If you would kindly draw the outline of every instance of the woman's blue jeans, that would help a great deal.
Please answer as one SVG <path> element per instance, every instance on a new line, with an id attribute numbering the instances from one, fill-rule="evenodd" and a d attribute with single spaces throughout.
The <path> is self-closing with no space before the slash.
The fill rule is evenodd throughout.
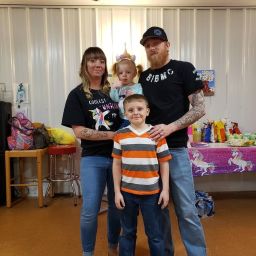
<path id="1" fill-rule="evenodd" d="M 136 195 L 124 192 L 122 192 L 124 199 L 125 203 L 125 207 L 121 212 L 121 217 L 122 235 L 120 236 L 119 249 L 119 256 L 134 256 L 135 254 L 136 239 L 137 227 L 137 220 L 139 209 L 141 210 L 142 215 L 144 224 L 145 232 L 148 238 L 148 242 L 151 256 L 164 256 L 164 239 L 162 229 L 163 231 L 163 222 L 161 206 L 158 204 L 159 194 L 149 195 Z"/>
<path id="2" fill-rule="evenodd" d="M 112 171 L 112 158 L 108 157 L 98 156 L 87 156 L 81 158 L 81 165 L 80 176 L 82 191 L 83 198 L 83 202 L 81 212 L 80 224 L 81 230 L 81 238 L 83 251 L 83 255 L 86 256 L 93 255 L 95 245 L 97 229 L 97 224 L 98 214 L 100 209 L 102 198 L 106 185 L 107 187 L 108 209 L 107 217 L 107 221 L 108 239 L 109 247 L 116 247 L 119 241 L 119 236 L 121 228 L 120 219 L 120 214 L 114 203 L 114 189 Z"/>
<path id="3" fill-rule="evenodd" d="M 170 152 L 172 155 L 172 160 L 170 160 L 170 195 L 172 198 L 178 222 L 180 233 L 188 256 L 206 256 L 206 246 L 204 234 L 202 226 L 196 210 L 195 203 L 195 195 L 194 184 L 190 162 L 188 153 L 187 148 L 169 148 Z M 164 222 L 165 249 L 166 251 L 165 256 L 174 256 L 174 248 L 171 236 L 171 229 L 169 211 L 167 207 L 163 212 Z"/>

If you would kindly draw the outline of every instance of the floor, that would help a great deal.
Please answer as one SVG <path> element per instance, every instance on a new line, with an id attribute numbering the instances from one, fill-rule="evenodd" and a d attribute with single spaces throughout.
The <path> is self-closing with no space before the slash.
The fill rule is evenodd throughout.
<path id="1" fill-rule="evenodd" d="M 45 208 L 37 208 L 37 201 L 34 199 L 26 199 L 18 203 L 11 208 L 0 207 L 0 255 L 5 256 L 80 256 L 81 252 L 79 224 L 80 204 L 74 208 L 72 197 L 64 196 L 54 198 L 50 205 Z M 206 237 L 208 249 L 208 256 L 256 256 L 256 223 L 255 219 L 256 205 L 256 192 L 244 193 L 213 194 L 216 207 L 216 212 L 214 216 L 202 219 Z M 98 227 L 97 242 L 95 250 L 95 256 L 106 256 L 106 213 L 100 213 L 98 220 Z M 144 234 L 142 221 L 139 216 L 139 223 L 136 256 L 145 256 L 149 255 L 146 238 Z M 175 256 L 186 256 L 185 250 L 180 239 L 174 214 L 171 205 L 171 220 L 173 224 L 173 237 L 176 248 L 176 252 Z"/>

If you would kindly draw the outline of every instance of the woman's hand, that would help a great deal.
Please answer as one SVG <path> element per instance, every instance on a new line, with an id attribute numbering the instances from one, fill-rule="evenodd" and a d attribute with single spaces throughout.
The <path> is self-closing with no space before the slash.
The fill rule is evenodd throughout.
<path id="1" fill-rule="evenodd" d="M 116 133 L 117 132 L 109 131 L 108 134 L 110 140 L 113 140 L 114 136 Z"/>

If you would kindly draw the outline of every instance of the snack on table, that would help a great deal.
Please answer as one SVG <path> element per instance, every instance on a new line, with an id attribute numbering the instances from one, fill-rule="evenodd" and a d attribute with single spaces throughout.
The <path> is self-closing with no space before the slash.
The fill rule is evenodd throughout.
<path id="1" fill-rule="evenodd" d="M 230 146 L 234 146 L 238 147 L 249 146 L 256 145 L 254 140 L 247 136 L 243 136 L 242 134 L 238 135 L 230 135 L 228 139 L 227 144 Z"/>

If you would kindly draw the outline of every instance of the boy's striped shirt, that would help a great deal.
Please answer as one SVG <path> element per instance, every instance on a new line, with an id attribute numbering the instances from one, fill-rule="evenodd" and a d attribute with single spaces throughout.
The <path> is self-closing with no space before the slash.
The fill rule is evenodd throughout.
<path id="1" fill-rule="evenodd" d="M 171 157 L 165 138 L 157 142 L 156 142 L 151 139 L 148 132 L 153 126 L 149 126 L 144 132 L 139 132 L 129 126 L 118 131 L 114 137 L 114 146 L 112 154 L 113 158 L 121 159 L 122 167 L 122 175 L 121 190 L 127 192 L 134 194 L 145 195 L 159 193 L 160 189 L 159 178 L 159 162 L 169 161 Z"/>

